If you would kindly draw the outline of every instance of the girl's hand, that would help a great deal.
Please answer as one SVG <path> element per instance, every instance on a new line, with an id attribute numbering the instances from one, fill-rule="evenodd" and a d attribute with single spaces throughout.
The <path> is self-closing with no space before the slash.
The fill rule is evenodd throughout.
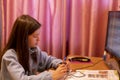
<path id="1" fill-rule="evenodd" d="M 52 71 L 49 71 L 53 74 L 52 75 L 53 80 L 58 80 L 64 77 L 64 75 L 66 75 L 68 68 L 66 64 L 59 64 L 58 68 L 56 70 Z"/>

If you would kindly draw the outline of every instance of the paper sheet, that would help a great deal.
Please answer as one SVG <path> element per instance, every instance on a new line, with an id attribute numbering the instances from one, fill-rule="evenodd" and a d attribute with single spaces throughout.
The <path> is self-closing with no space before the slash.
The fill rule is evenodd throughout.
<path id="1" fill-rule="evenodd" d="M 75 72 L 70 72 L 64 80 L 119 80 L 119 76 L 117 71 L 115 70 L 78 70 Z"/>

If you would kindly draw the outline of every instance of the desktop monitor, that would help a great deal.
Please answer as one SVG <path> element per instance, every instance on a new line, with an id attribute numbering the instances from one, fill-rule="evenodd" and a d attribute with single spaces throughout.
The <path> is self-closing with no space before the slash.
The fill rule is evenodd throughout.
<path id="1" fill-rule="evenodd" d="M 105 50 L 111 54 L 113 56 L 118 59 L 120 59 L 120 11 L 109 11 L 108 14 L 108 21 L 107 30 L 106 41 Z"/>
<path id="2" fill-rule="evenodd" d="M 114 57 L 119 66 L 120 66 L 120 11 L 109 11 L 108 14 L 108 20 L 107 29 L 106 40 L 105 49 L 110 55 Z M 113 61 L 111 65 L 116 67 L 114 67 L 115 69 L 117 67 L 118 68 L 115 64 Z M 119 70 L 120 73 L 120 68 L 116 70 Z"/>

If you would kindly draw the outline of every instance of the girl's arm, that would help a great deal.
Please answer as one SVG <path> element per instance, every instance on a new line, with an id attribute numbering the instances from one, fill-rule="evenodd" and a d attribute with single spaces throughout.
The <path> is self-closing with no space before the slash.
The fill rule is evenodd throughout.
<path id="1" fill-rule="evenodd" d="M 8 51 L 7 51 L 3 57 L 1 65 L 2 65 L 1 68 L 1 74 L 2 80 L 9 80 L 7 79 L 12 80 L 52 80 L 52 76 L 50 72 L 46 71 L 43 72 L 37 75 L 33 75 L 27 76 L 29 75 L 25 74 L 25 70 L 24 69 L 18 61 L 17 58 L 16 54 L 11 50 L 10 50 Z"/>
<path id="2" fill-rule="evenodd" d="M 53 56 L 48 55 L 46 52 L 42 51 L 38 48 L 38 57 L 39 55 L 38 60 L 39 68 L 42 69 L 43 69 L 55 68 L 56 69 L 57 68 L 59 64 L 63 62 L 62 60 L 57 58 Z M 41 66 L 42 66 L 42 67 L 41 68 Z"/>

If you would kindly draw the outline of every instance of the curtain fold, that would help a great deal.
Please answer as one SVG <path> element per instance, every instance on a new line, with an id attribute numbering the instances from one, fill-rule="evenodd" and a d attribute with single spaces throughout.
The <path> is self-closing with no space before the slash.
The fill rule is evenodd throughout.
<path id="1" fill-rule="evenodd" d="M 2 31 L 2 8 L 1 4 L 2 4 L 0 0 L 0 52 L 1 50 L 2 46 L 1 48 L 2 42 L 1 44 L 2 38 L 1 39 L 2 35 L 2 33 L 1 35 Z"/>
<path id="2" fill-rule="evenodd" d="M 108 11 L 115 10 L 119 10 L 119 4 L 120 4 L 119 0 L 1 0 L 2 14 L 2 25 L 0 28 L 2 29 L 1 34 L 2 37 L 0 41 L 3 49 L 7 42 L 13 23 L 17 17 L 23 14 L 27 14 L 33 17 L 39 21 L 42 25 L 40 33 L 40 39 L 39 46 L 44 50 L 48 52 L 48 54 L 55 56 L 59 58 L 64 58 L 62 57 L 72 54 L 70 55 L 76 54 L 74 55 L 87 56 L 102 56 L 104 51 L 105 42 L 106 32 L 107 25 Z"/>

